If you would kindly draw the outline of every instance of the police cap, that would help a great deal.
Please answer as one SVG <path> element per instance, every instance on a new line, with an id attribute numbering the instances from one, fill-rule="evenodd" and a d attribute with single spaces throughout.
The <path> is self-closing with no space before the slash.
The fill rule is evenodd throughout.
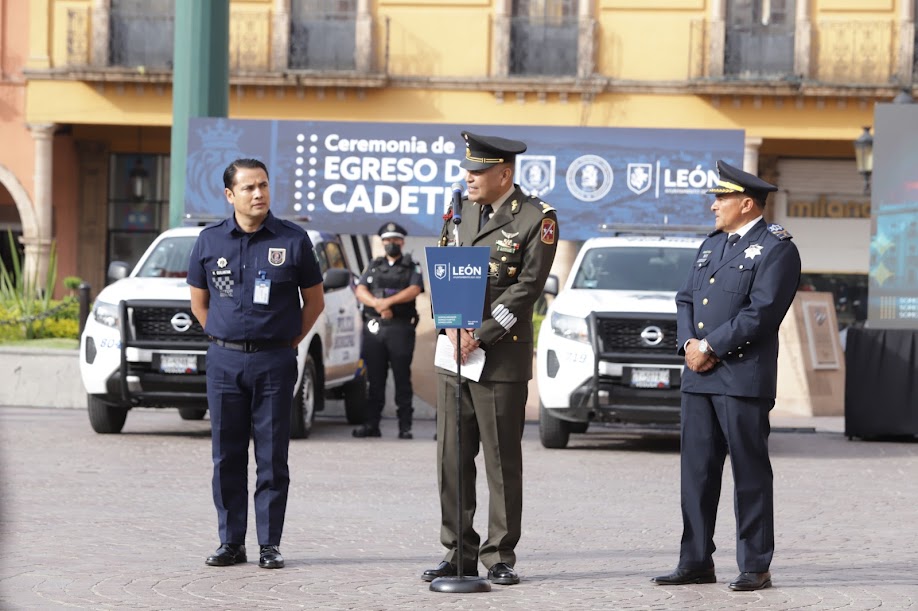
<path id="1" fill-rule="evenodd" d="M 471 171 L 484 170 L 501 163 L 512 163 L 515 159 L 515 155 L 525 152 L 527 148 L 525 143 L 500 137 L 477 135 L 463 130 L 461 134 L 466 142 L 466 147 L 465 159 L 459 164 L 463 169 Z"/>
<path id="2" fill-rule="evenodd" d="M 378 231 L 378 234 L 381 239 L 396 238 L 404 239 L 408 232 L 399 224 L 393 222 L 389 222 L 382 225 Z"/>
<path id="3" fill-rule="evenodd" d="M 777 191 L 778 187 L 767 182 L 753 175 L 730 165 L 719 159 L 716 163 L 719 176 L 717 186 L 707 190 L 708 194 L 744 193 L 764 204 L 768 193 Z"/>

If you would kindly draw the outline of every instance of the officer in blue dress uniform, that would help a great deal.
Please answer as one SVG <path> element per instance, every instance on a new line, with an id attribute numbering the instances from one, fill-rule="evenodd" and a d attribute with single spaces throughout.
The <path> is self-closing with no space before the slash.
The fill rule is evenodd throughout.
<path id="1" fill-rule="evenodd" d="M 487 357 L 478 382 L 466 379 L 461 382 L 462 451 L 460 456 L 457 442 L 455 373 L 438 367 L 437 413 L 438 475 L 442 516 L 440 542 L 447 549 L 444 560 L 421 574 L 426 581 L 458 574 L 458 545 L 463 545 L 463 572 L 476 575 L 478 559 L 488 570 L 488 580 L 497 585 L 515 585 L 521 580 L 515 569 L 515 548 L 522 534 L 523 474 L 521 441 L 524 427 L 534 341 L 532 320 L 534 304 L 541 295 L 555 256 L 560 232 L 555 209 L 537 197 L 527 196 L 514 182 L 515 156 L 526 151 L 526 143 L 505 138 L 461 132 L 468 146 L 460 166 L 467 171 L 468 197 L 462 200 L 462 221 L 456 235 L 448 214 L 441 232 L 440 245 L 487 246 L 490 252 L 484 311 L 480 329 L 444 330 L 465 361 L 475 349 L 481 348 Z M 488 534 L 483 543 L 472 525 L 476 508 L 475 459 L 481 447 L 489 490 Z M 457 489 L 457 460 L 463 470 L 463 540 L 458 542 Z"/>
<path id="2" fill-rule="evenodd" d="M 660 586 L 716 582 L 713 561 L 713 536 L 725 457 L 730 454 L 734 478 L 738 577 L 728 585 L 732 590 L 749 591 L 771 587 L 770 565 L 774 550 L 773 477 L 768 453 L 769 413 L 775 402 L 777 377 L 778 329 L 798 289 L 801 269 L 800 257 L 788 231 L 779 225 L 766 223 L 762 217 L 767 195 L 778 187 L 718 160 L 719 182 L 708 192 L 717 195 L 711 208 L 715 215 L 715 229 L 701 245 L 693 269 L 677 296 L 677 351 L 686 358 L 682 381 L 681 502 L 684 527 L 678 566 L 673 573 L 652 579 Z"/>
<path id="3" fill-rule="evenodd" d="M 209 566 L 228 566 L 246 561 L 248 454 L 249 437 L 253 436 L 257 473 L 254 501 L 260 555 L 259 567 L 282 568 L 285 564 L 279 550 L 284 521 L 289 481 L 287 464 L 293 390 L 297 375 L 296 349 L 324 308 L 322 277 L 312 243 L 303 228 L 271 215 L 268 172 L 261 160 L 239 158 L 224 170 L 225 196 L 234 209 L 234 216 L 202 230 L 191 253 L 187 281 L 191 288 L 192 311 L 212 340 L 206 358 L 207 395 L 212 428 L 213 490 L 221 547 L 205 561 Z"/>
<path id="4" fill-rule="evenodd" d="M 363 354 L 368 376 L 368 398 L 364 424 L 352 432 L 354 437 L 380 437 L 380 421 L 385 402 L 386 383 L 389 368 L 393 373 L 400 439 L 412 439 L 413 391 L 411 380 L 411 366 L 415 345 L 415 327 L 419 319 L 414 302 L 423 289 L 423 280 L 419 264 L 408 254 L 402 252 L 406 230 L 395 222 L 384 223 L 378 232 L 385 250 L 385 256 L 374 259 L 362 274 L 356 289 L 356 297 L 364 305 Z"/>

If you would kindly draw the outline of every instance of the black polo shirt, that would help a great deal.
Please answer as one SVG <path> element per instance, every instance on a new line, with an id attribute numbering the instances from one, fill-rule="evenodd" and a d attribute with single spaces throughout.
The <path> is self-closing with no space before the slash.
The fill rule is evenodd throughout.
<path id="1" fill-rule="evenodd" d="M 210 300 L 205 332 L 215 338 L 231 341 L 255 340 L 266 341 L 292 340 L 301 333 L 302 321 L 300 290 L 321 283 L 323 279 L 313 246 L 305 230 L 293 223 L 276 218 L 270 211 L 261 227 L 253 233 L 242 232 L 233 216 L 201 231 L 191 252 L 187 282 L 193 287 L 210 290 Z M 254 303 L 256 283 L 261 279 L 270 281 L 268 304 Z"/>

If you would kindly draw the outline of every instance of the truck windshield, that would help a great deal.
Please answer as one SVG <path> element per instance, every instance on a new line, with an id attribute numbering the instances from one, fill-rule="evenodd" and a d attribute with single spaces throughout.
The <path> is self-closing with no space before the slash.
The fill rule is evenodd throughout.
<path id="1" fill-rule="evenodd" d="M 639 247 L 607 247 L 591 249 L 585 254 L 573 284 L 574 289 L 646 291 L 678 291 L 684 283 L 692 266 L 696 253 L 695 248 Z"/>
<path id="2" fill-rule="evenodd" d="M 149 278 L 186 278 L 188 272 L 190 253 L 196 240 L 196 236 L 169 237 L 161 240 L 150 255 L 146 258 L 135 276 Z"/>

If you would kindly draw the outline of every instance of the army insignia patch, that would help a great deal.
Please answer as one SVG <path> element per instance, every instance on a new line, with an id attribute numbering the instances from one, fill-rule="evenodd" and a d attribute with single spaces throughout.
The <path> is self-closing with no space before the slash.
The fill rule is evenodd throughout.
<path id="1" fill-rule="evenodd" d="M 501 233 L 505 236 L 504 237 L 509 239 L 515 237 L 519 235 L 519 232 L 507 232 L 501 229 Z"/>
<path id="2" fill-rule="evenodd" d="M 515 214 L 519 207 L 519 204 L 517 200 L 513 200 L 511 204 L 511 212 Z"/>
<path id="3" fill-rule="evenodd" d="M 517 272 L 517 267 L 515 266 L 508 266 L 507 269 L 507 273 L 508 277 L 515 277 L 515 276 Z"/>
<path id="4" fill-rule="evenodd" d="M 271 265 L 276 266 L 281 266 L 285 262 L 286 258 L 286 248 L 269 248 L 268 255 L 268 260 Z"/>
<path id="5" fill-rule="evenodd" d="M 555 243 L 556 235 L 556 224 L 554 220 L 549 218 L 542 219 L 541 230 L 541 242 L 550 245 Z"/>
<path id="6" fill-rule="evenodd" d="M 761 255 L 763 249 L 762 245 L 758 244 L 753 244 L 748 247 L 745 251 L 745 258 L 752 259 L 754 260 L 755 257 Z"/>
<path id="7" fill-rule="evenodd" d="M 776 237 L 782 240 L 791 239 L 792 235 L 784 228 L 780 224 L 774 223 L 769 225 L 768 225 L 767 229 Z"/>
<path id="8" fill-rule="evenodd" d="M 499 264 L 494 261 L 489 261 L 489 271 L 488 275 L 491 277 L 497 277 L 499 272 Z"/>
<path id="9" fill-rule="evenodd" d="M 556 209 L 544 202 L 540 202 L 542 207 L 542 210 L 543 214 L 546 213 L 555 211 Z"/>
<path id="10" fill-rule="evenodd" d="M 227 259 L 224 257 L 220 257 L 217 262 L 218 268 L 222 269 L 226 267 L 228 263 Z"/>
<path id="11" fill-rule="evenodd" d="M 496 250 L 500 252 L 513 253 L 520 249 L 520 243 L 514 243 L 511 238 L 508 238 L 496 241 Z"/>

